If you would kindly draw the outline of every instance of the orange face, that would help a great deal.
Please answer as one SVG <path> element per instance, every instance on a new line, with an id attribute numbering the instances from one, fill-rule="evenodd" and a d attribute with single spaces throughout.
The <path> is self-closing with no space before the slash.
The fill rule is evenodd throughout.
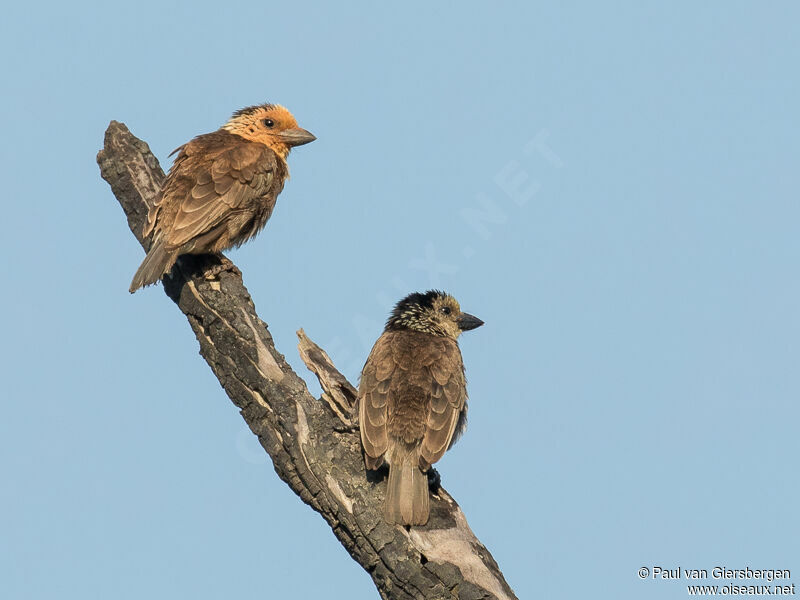
<path id="1" fill-rule="evenodd" d="M 266 145 L 285 158 L 291 148 L 308 143 L 317 139 L 311 133 L 298 127 L 296 120 L 287 109 L 279 105 L 266 104 L 246 108 L 236 112 L 222 128 L 251 141 L 261 143 Z"/>

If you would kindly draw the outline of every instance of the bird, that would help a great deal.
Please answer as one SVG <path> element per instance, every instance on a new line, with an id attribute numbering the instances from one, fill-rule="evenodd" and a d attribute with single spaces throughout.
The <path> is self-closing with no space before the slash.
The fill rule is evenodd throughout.
<path id="1" fill-rule="evenodd" d="M 312 142 L 317 138 L 308 131 L 299 127 L 293 115 L 283 106 L 269 103 L 238 109 L 220 129 L 196 137 L 171 153 L 177 155 L 156 201 L 149 208 L 143 231 L 144 238 L 153 236 L 147 255 L 134 275 L 130 288 L 131 293 L 142 287 L 155 283 L 169 272 L 180 255 L 214 253 L 239 246 L 257 234 L 270 218 L 278 196 L 289 176 L 287 157 L 291 148 Z"/>
<path id="2" fill-rule="evenodd" d="M 412 526 L 426 524 L 430 515 L 427 471 L 455 442 L 466 428 L 467 394 L 465 371 L 457 339 L 462 332 L 474 329 L 484 324 L 483 320 L 462 311 L 454 297 L 441 290 L 411 293 L 396 304 L 387 321 L 384 330 L 374 345 L 362 370 L 357 396 L 359 424 L 366 468 L 375 471 L 388 462 L 389 470 L 383 513 L 386 523 Z"/>

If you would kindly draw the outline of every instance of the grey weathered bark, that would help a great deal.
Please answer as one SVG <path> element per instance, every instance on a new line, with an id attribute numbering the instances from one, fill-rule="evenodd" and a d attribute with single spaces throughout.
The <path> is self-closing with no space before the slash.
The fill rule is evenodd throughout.
<path id="1" fill-rule="evenodd" d="M 164 283 L 165 291 L 187 317 L 200 345 L 200 352 L 272 460 L 276 471 L 298 496 L 324 518 L 347 551 L 371 576 L 382 598 L 401 599 L 456 598 L 465 599 L 516 598 L 491 555 L 472 533 L 459 506 L 442 488 L 431 499 L 431 519 L 425 527 L 388 526 L 381 517 L 385 480 L 366 476 L 359 435 L 351 420 L 355 389 L 336 369 L 329 357 L 300 330 L 298 334 L 301 358 L 317 376 L 324 390 L 322 399 L 313 398 L 305 384 L 276 349 L 266 325 L 260 318 L 237 270 L 227 270 L 210 279 L 202 274 L 219 260 L 208 256 L 183 256 Z M 146 143 L 133 136 L 124 124 L 112 121 L 106 132 L 104 148 L 97 155 L 102 177 L 108 182 L 126 214 L 131 231 L 145 248 L 150 244 L 140 236 L 147 208 L 157 195 L 165 175 Z"/>

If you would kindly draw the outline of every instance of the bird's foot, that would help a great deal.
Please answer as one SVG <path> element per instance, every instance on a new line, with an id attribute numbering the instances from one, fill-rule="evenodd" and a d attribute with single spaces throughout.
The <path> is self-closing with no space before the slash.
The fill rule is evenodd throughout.
<path id="1" fill-rule="evenodd" d="M 220 274 L 227 271 L 232 273 L 241 277 L 242 273 L 231 260 L 221 254 L 217 255 L 219 263 L 210 267 L 205 272 L 203 277 L 207 280 L 214 280 L 218 278 Z"/>
<path id="2" fill-rule="evenodd" d="M 428 478 L 428 484 L 430 492 L 436 492 L 440 488 L 441 480 L 440 474 L 438 472 L 435 468 L 431 467 L 427 472 Z"/>

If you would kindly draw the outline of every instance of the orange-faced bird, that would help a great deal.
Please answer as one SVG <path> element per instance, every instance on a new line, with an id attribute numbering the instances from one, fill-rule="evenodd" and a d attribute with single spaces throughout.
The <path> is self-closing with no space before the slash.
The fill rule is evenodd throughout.
<path id="1" fill-rule="evenodd" d="M 389 523 L 407 525 L 424 525 L 429 517 L 428 470 L 454 443 L 466 427 L 467 399 L 465 372 L 457 339 L 462 332 L 480 327 L 484 321 L 462 311 L 457 301 L 449 294 L 434 290 L 424 293 L 413 293 L 398 302 L 373 348 L 362 371 L 358 393 L 360 431 L 367 469 L 379 469 L 385 461 L 390 466 L 384 508 L 384 518 Z"/>
<path id="2" fill-rule="evenodd" d="M 179 255 L 215 253 L 241 245 L 259 232 L 269 219 L 289 173 L 286 159 L 292 147 L 309 143 L 316 139 L 311 133 L 298 127 L 296 120 L 288 110 L 279 105 L 263 104 L 238 110 L 218 131 L 198 136 L 174 151 L 178 153 L 160 194 L 149 210 L 143 232 L 145 238 L 153 234 L 152 245 L 132 280 L 130 292 L 156 282 L 171 270 Z"/>

